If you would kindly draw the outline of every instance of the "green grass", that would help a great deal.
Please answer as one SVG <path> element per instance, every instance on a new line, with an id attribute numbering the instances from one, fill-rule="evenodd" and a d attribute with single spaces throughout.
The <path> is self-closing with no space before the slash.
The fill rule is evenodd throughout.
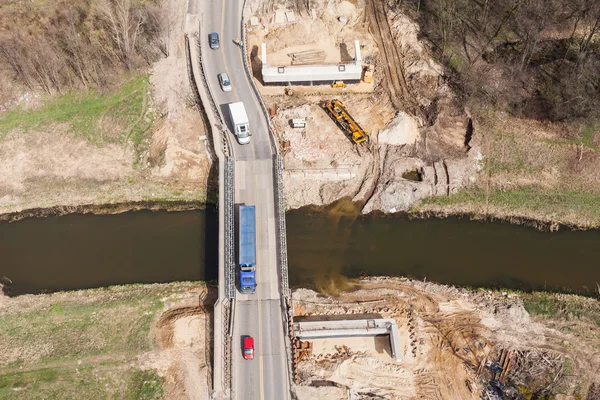
<path id="1" fill-rule="evenodd" d="M 7 400 L 61 399 L 95 399 L 158 400 L 164 396 L 163 381 L 154 370 L 144 370 L 130 369 L 124 364 L 106 364 L 99 366 L 85 366 L 57 368 L 45 368 L 31 371 L 6 374 L 0 374 L 0 398 Z"/>
<path id="2" fill-rule="evenodd" d="M 448 61 L 448 64 L 450 68 L 456 71 L 460 71 L 460 67 L 462 66 L 463 62 L 464 61 L 460 58 L 453 55 L 452 55 Z"/>
<path id="3" fill-rule="evenodd" d="M 139 146 L 144 140 L 152 122 L 146 116 L 146 94 L 148 90 L 148 77 L 144 75 L 132 77 L 110 93 L 102 93 L 94 90 L 82 91 L 76 91 L 65 95 L 49 97 L 40 108 L 27 111 L 20 109 L 0 114 L 0 141 L 9 133 L 16 129 L 26 132 L 35 129 L 47 129 L 60 124 L 66 124 L 71 132 L 85 137 L 89 142 L 99 145 L 107 143 L 131 141 L 134 145 Z"/>
<path id="4" fill-rule="evenodd" d="M 562 139 L 544 139 L 540 140 L 541 142 L 552 145 L 581 145 L 586 148 L 593 150 L 600 153 L 600 147 L 594 144 L 593 140 L 596 132 L 593 127 L 589 127 L 584 130 L 580 138 Z"/>
<path id="5" fill-rule="evenodd" d="M 150 350 L 149 332 L 152 321 L 157 311 L 163 307 L 162 301 L 155 295 L 141 295 L 137 297 L 90 303 L 66 302 L 52 304 L 49 309 L 25 313 L 15 313 L 2 316 L 2 323 L 0 327 L 0 351 L 14 350 L 19 356 L 12 360 L 11 365 L 29 364 L 27 355 L 31 348 L 38 348 L 36 356 L 39 363 L 61 361 L 61 362 L 104 354 L 116 354 L 124 356 Z M 40 346 L 45 342 L 48 346 Z"/>
<path id="6" fill-rule="evenodd" d="M 132 375 L 132 377 L 129 382 L 127 394 L 126 394 L 125 398 L 129 400 L 161 400 L 164 394 L 163 387 L 163 379 L 157 375 L 156 371 L 152 370 L 146 370 L 144 371 L 135 371 Z"/>
<path id="7" fill-rule="evenodd" d="M 533 212 L 539 217 L 550 216 L 559 217 L 569 212 L 575 213 L 593 225 L 600 225 L 600 195 L 592 193 L 579 192 L 570 190 L 550 189 L 533 186 L 526 186 L 511 190 L 495 190 L 490 192 L 489 201 L 490 213 L 495 207 L 507 212 L 513 211 L 520 212 L 527 210 Z M 456 194 L 425 199 L 416 207 L 414 211 L 431 206 L 450 208 L 454 206 L 467 205 L 473 206 L 481 212 L 486 205 L 486 192 L 480 188 L 464 189 Z"/>
<path id="8" fill-rule="evenodd" d="M 525 208 L 533 210 L 542 210 L 555 213 L 562 211 L 574 211 L 595 218 L 600 218 L 600 196 L 596 194 L 592 194 L 567 190 L 563 191 L 559 189 L 550 190 L 532 186 L 527 186 L 514 190 L 497 190 L 491 193 L 490 198 L 490 203 L 498 206 L 510 208 Z"/>
<path id="9" fill-rule="evenodd" d="M 532 315 L 569 320 L 584 320 L 600 328 L 600 304 L 597 300 L 580 296 L 575 296 L 541 292 L 536 292 L 528 294 L 521 294 L 525 309 Z"/>
<path id="10" fill-rule="evenodd" d="M 600 147 L 594 144 L 594 136 L 600 132 L 600 123 L 591 124 L 583 129 L 581 142 L 584 146 L 594 150 L 600 153 Z"/>
<path id="11" fill-rule="evenodd" d="M 464 204 L 485 204 L 485 192 L 478 188 L 473 188 L 471 189 L 464 189 L 455 194 L 448 196 L 438 196 L 424 199 L 416 206 L 414 210 L 417 211 L 425 206 L 430 205 L 442 207 L 449 207 Z"/>

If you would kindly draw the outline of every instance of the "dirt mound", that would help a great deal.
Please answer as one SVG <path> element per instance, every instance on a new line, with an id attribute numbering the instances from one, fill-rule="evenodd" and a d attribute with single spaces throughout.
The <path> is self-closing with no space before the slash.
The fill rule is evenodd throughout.
<path id="1" fill-rule="evenodd" d="M 379 131 L 377 135 L 377 141 L 382 144 L 397 145 L 413 144 L 417 139 L 419 135 L 418 126 L 416 120 L 409 115 L 401 111 L 399 111 L 395 118 L 391 121 L 388 124 L 384 129 Z"/>

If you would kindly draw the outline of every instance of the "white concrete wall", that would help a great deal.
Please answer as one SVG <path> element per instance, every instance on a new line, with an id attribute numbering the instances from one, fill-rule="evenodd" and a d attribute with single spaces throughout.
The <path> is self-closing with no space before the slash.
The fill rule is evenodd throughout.
<path id="1" fill-rule="evenodd" d="M 355 61 L 351 63 L 331 65 L 303 65 L 281 66 L 269 66 L 267 59 L 266 43 L 263 43 L 261 47 L 262 65 L 262 75 L 264 84 L 277 83 L 312 82 L 344 80 L 345 81 L 356 81 L 361 79 L 362 73 L 362 63 L 360 47 L 360 43 L 357 39 L 355 42 Z M 339 70 L 343 68 L 343 71 Z"/>
<path id="2" fill-rule="evenodd" d="M 395 320 L 391 319 L 370 319 L 366 320 L 345 320 L 323 321 L 295 321 L 293 325 L 294 335 L 300 339 L 308 339 L 334 337 L 374 336 L 388 334 L 390 338 L 390 342 L 392 357 L 398 362 L 402 362 L 402 357 L 399 333 Z"/>

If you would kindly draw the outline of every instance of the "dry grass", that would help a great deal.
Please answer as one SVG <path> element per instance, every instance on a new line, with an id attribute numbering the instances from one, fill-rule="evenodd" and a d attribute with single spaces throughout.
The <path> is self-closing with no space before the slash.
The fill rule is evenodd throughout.
<path id="1" fill-rule="evenodd" d="M 63 96 L 49 97 L 40 107 L 28 110 L 18 109 L 0 114 L 0 214 L 24 209 L 68 205 L 97 204 L 161 199 L 198 201 L 206 199 L 209 164 L 204 143 L 199 140 L 196 121 L 201 118 L 194 111 L 186 110 L 175 124 L 170 122 L 169 130 L 177 132 L 176 141 L 165 142 L 161 148 L 170 157 L 163 163 L 151 169 L 148 151 L 150 137 L 154 129 L 164 127 L 164 123 L 154 124 L 155 118 L 160 118 L 161 114 L 150 110 L 152 102 L 148 100 L 149 85 L 147 77 L 139 75 L 132 78 L 114 90 L 104 93 L 92 91 L 71 93 Z"/>

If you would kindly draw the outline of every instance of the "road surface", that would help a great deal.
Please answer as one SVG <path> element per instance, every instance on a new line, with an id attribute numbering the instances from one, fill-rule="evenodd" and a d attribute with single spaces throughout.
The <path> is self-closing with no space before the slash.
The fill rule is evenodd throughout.
<path id="1" fill-rule="evenodd" d="M 236 227 L 239 204 L 256 205 L 257 220 L 257 292 L 251 296 L 237 292 L 232 345 L 232 397 L 239 399 L 290 399 L 289 378 L 284 338 L 286 334 L 280 297 L 277 258 L 277 240 L 273 159 L 273 152 L 267 124 L 258 100 L 244 70 L 242 49 L 233 41 L 241 38 L 242 1 L 236 0 L 210 0 L 206 1 L 190 0 L 188 12 L 199 16 L 201 23 L 200 39 L 207 78 L 217 105 L 220 109 L 231 131 L 227 104 L 239 101 L 244 103 L 248 116 L 252 135 L 250 144 L 242 146 L 238 144 L 234 137 L 230 136 L 235 158 L 235 183 Z M 250 335 L 255 338 L 255 358 L 251 361 L 243 360 L 241 339 L 243 335 Z M 228 72 L 232 86 L 232 92 L 223 92 L 218 84 L 217 75 L 223 72 Z M 218 32 L 220 39 L 220 48 L 212 51 L 208 44 L 208 34 L 212 32 Z"/>

